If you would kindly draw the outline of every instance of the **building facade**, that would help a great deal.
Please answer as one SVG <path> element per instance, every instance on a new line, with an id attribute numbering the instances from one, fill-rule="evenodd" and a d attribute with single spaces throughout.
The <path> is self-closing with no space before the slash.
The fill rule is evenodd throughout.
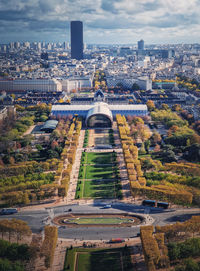
<path id="1" fill-rule="evenodd" d="M 77 89 L 88 88 L 92 88 L 93 84 L 93 80 L 92 77 L 82 77 L 78 78 L 68 78 L 70 79 L 60 81 L 62 85 L 62 90 L 65 91 L 69 92 L 74 89 L 79 90 Z"/>
<path id="2" fill-rule="evenodd" d="M 52 106 L 51 115 L 57 117 L 72 115 L 77 115 L 83 118 L 87 127 L 112 127 L 113 119 L 119 114 L 126 116 L 130 115 L 133 116 L 146 116 L 148 113 L 147 106 L 144 104 L 115 104 L 109 103 L 111 104 L 105 102 L 105 96 L 102 90 L 98 90 L 94 95 L 93 100 L 90 104 L 84 102 L 85 99 L 83 98 L 81 103 L 77 104 L 69 104 L 71 105 L 63 104 L 57 104 Z"/>
<path id="3" fill-rule="evenodd" d="M 140 40 L 139 42 L 138 40 L 138 50 L 144 50 L 144 40 Z"/>
<path id="4" fill-rule="evenodd" d="M 127 77 L 111 76 L 107 76 L 107 83 L 108 87 L 115 87 L 119 85 L 120 84 L 122 84 L 123 87 L 129 89 L 131 89 L 134 83 L 138 84 L 140 88 L 140 89 L 147 90 L 152 90 L 152 80 L 150 78 L 146 77 L 140 77 L 136 78 L 132 77 Z"/>
<path id="5" fill-rule="evenodd" d="M 80 116 L 84 118 L 87 126 L 96 126 L 94 127 L 98 126 L 97 123 L 101 123 L 105 121 L 106 123 L 110 123 L 109 120 L 110 120 L 112 125 L 112 123 L 113 117 L 114 119 L 117 114 L 119 114 L 127 116 L 131 115 L 132 116 L 146 116 L 148 113 L 147 106 L 144 104 L 109 104 L 102 102 L 94 102 L 96 103 L 90 105 L 88 104 L 82 104 L 76 105 L 78 104 L 68 105 L 53 105 L 52 108 L 51 115 L 56 117 L 61 116 L 59 117 L 71 115 L 76 115 Z M 105 125 L 106 126 L 109 124 Z"/>
<path id="6" fill-rule="evenodd" d="M 58 80 L 54 79 L 46 79 L 48 80 L 42 79 L 17 79 L 15 80 L 0 80 L 0 91 L 19 91 L 23 90 L 26 91 L 30 90 L 43 91 L 62 91 L 62 85 Z"/>

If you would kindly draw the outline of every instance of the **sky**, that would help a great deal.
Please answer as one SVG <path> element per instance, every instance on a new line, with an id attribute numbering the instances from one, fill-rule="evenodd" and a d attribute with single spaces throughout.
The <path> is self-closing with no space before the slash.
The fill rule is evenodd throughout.
<path id="1" fill-rule="evenodd" d="M 71 20 L 79 20 L 83 21 L 84 29 L 84 42 L 88 44 L 135 44 L 139 39 L 144 39 L 146 44 L 159 43 L 157 44 L 170 43 L 200 43 L 200 0 L 0 0 L 0 43 L 6 43 L 14 41 L 21 41 L 19 42 L 30 41 L 62 42 L 65 41 L 70 42 L 70 35 L 69 28 Z"/>

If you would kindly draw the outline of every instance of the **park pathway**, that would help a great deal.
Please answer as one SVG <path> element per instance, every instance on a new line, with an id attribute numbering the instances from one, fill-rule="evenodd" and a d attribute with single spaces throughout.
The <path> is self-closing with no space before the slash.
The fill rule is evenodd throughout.
<path id="1" fill-rule="evenodd" d="M 118 131 L 117 124 L 115 121 L 113 124 L 114 137 L 116 146 L 117 146 L 117 155 L 119 167 L 120 175 L 121 179 L 122 191 L 123 197 L 123 201 L 127 201 L 132 200 L 132 196 L 130 190 L 130 185 L 127 172 L 126 166 L 125 164 L 123 152 L 119 135 Z"/>
<path id="2" fill-rule="evenodd" d="M 69 247 L 69 242 L 65 240 L 58 239 L 57 245 L 54 256 L 53 264 L 52 267 L 47 271 L 63 271 L 65 259 L 66 251 L 67 247 Z"/>
<path id="3" fill-rule="evenodd" d="M 74 199 L 75 199 L 76 189 L 78 178 L 79 171 L 80 165 L 81 157 L 83 150 L 83 145 L 85 133 L 85 130 L 81 130 L 80 133 L 79 139 L 79 143 L 77 149 L 75 159 L 75 161 L 72 167 L 72 170 L 70 178 L 70 182 L 68 191 L 67 196 L 65 200 L 67 204 L 69 204 L 73 203 Z"/>

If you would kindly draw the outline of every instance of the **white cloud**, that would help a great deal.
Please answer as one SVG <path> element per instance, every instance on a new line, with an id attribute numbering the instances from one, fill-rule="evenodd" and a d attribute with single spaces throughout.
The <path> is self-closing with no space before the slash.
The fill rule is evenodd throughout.
<path id="1" fill-rule="evenodd" d="M 27 32 L 27 38 L 31 35 L 40 38 L 42 33 L 52 33 L 52 38 L 56 36 L 59 41 L 59 36 L 63 38 L 62 33 L 69 33 L 69 21 L 74 20 L 82 20 L 84 23 L 84 36 L 86 42 L 98 42 L 102 41 L 102 35 L 104 42 L 118 42 L 123 43 L 128 42 L 132 42 L 139 38 L 143 37 L 148 42 L 155 42 L 164 41 L 178 42 L 183 41 L 200 42 L 199 32 L 200 28 L 200 5 L 199 0 L 104 0 L 17 0 L 0 0 L 0 28 L 1 32 L 0 36 L 1 40 L 8 39 L 10 33 L 10 40 L 12 40 L 15 31 L 20 31 L 23 25 L 23 40 Z"/>

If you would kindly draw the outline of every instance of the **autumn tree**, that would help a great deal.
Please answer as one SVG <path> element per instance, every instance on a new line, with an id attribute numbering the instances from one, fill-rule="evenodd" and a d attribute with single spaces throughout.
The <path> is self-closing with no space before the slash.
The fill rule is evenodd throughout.
<path id="1" fill-rule="evenodd" d="M 28 205 L 30 202 L 29 197 L 27 192 L 24 192 L 22 198 L 22 203 L 26 205 Z"/>
<path id="2" fill-rule="evenodd" d="M 162 139 L 160 133 L 156 131 L 154 131 L 151 137 L 154 144 L 160 143 Z"/>
<path id="3" fill-rule="evenodd" d="M 180 112 L 182 109 L 180 105 L 181 104 L 176 104 L 172 106 L 172 110 L 178 112 Z"/>
<path id="4" fill-rule="evenodd" d="M 161 107 L 161 109 L 166 110 L 170 109 L 169 108 L 169 106 L 167 104 L 163 103 Z"/>
<path id="5" fill-rule="evenodd" d="M 154 102 L 152 100 L 148 100 L 146 104 L 149 111 L 154 111 L 156 107 L 155 106 Z"/>

